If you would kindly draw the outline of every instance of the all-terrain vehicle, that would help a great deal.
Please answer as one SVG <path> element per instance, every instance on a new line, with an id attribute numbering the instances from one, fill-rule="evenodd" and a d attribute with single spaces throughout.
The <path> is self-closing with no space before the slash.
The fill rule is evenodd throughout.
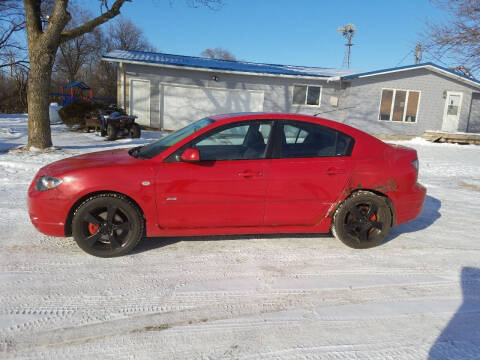
<path id="1" fill-rule="evenodd" d="M 141 134 L 141 129 L 139 124 L 135 123 L 136 116 L 123 114 L 119 111 L 115 111 L 110 114 L 106 115 L 101 115 L 102 126 L 100 130 L 101 136 L 107 136 L 107 140 L 113 141 L 119 137 L 129 136 L 129 135 L 133 138 L 140 138 Z"/>
<path id="2" fill-rule="evenodd" d="M 106 109 L 90 113 L 87 117 L 86 124 L 87 132 L 90 128 L 94 128 L 100 130 L 100 136 L 107 136 L 107 140 L 113 141 L 120 137 L 130 136 L 133 138 L 140 138 L 141 134 L 141 129 L 139 124 L 135 123 L 136 116 L 126 114 L 124 109 L 112 105 Z"/>

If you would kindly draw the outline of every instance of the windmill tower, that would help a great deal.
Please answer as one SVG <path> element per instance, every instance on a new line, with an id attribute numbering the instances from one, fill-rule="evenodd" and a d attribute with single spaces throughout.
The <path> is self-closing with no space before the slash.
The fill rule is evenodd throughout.
<path id="1" fill-rule="evenodd" d="M 345 52 L 343 63 L 343 67 L 346 68 L 350 68 L 351 60 L 351 48 L 354 44 L 352 43 L 352 39 L 356 31 L 356 27 L 352 24 L 348 24 L 346 25 L 338 28 L 338 33 L 340 34 L 347 40 L 347 44 L 345 44 L 347 48 Z"/>

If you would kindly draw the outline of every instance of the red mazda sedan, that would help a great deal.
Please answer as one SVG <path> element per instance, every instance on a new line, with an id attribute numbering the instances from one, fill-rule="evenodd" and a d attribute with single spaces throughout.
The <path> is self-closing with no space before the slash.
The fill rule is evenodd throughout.
<path id="1" fill-rule="evenodd" d="M 389 145 L 361 131 L 343 124 L 310 116 L 275 113 L 215 115 L 200 120 L 157 141 L 141 147 L 105 151 L 76 156 L 55 162 L 40 169 L 28 191 L 30 218 L 35 227 L 44 234 L 56 236 L 73 236 L 80 248 L 92 255 L 104 257 L 123 255 L 132 250 L 143 237 L 267 233 L 332 233 L 349 247 L 368 248 L 382 243 L 392 226 L 412 220 L 421 212 L 427 190 L 417 182 L 418 164 L 416 150 Z"/>

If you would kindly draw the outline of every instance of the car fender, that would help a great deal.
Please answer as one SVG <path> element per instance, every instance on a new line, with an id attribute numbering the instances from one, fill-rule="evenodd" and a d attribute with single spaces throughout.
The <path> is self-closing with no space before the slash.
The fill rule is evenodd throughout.
<path id="1" fill-rule="evenodd" d="M 65 220 L 66 227 L 72 219 L 75 208 L 92 195 L 103 193 L 116 193 L 126 196 L 138 205 L 146 220 L 147 230 L 147 236 L 151 231 L 150 229 L 156 227 L 156 209 L 153 171 L 153 167 L 143 167 L 141 175 L 133 169 L 127 173 L 123 169 L 121 182 L 115 181 L 115 179 L 119 179 L 117 169 L 113 168 L 109 171 L 109 175 L 94 183 L 85 180 L 92 177 L 88 171 L 75 174 L 70 174 L 66 177 L 71 183 L 76 185 L 72 194 L 66 193 L 62 191 L 62 197 L 70 200 L 69 205 L 69 210 Z"/>

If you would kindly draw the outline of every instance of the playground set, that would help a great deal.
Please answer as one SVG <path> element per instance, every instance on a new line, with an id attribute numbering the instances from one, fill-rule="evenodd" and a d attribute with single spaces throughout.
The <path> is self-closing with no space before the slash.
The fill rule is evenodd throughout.
<path id="1" fill-rule="evenodd" d="M 61 105 L 65 106 L 76 100 L 95 101 L 101 101 L 111 103 L 116 103 L 116 98 L 99 98 L 93 96 L 93 89 L 89 86 L 83 82 L 79 81 L 74 81 L 62 87 L 61 93 L 53 93 L 49 94 L 56 97 L 61 97 Z"/>

